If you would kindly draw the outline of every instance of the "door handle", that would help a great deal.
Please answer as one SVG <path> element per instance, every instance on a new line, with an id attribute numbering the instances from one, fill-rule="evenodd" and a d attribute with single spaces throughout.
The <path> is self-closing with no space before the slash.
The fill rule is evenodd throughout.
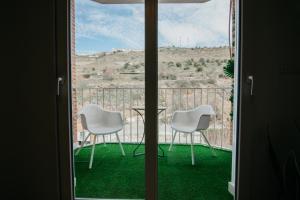
<path id="1" fill-rule="evenodd" d="M 254 80 L 253 75 L 249 75 L 248 77 L 248 81 L 250 85 L 250 96 L 253 96 L 253 90 Z"/>
<path id="2" fill-rule="evenodd" d="M 62 77 L 58 77 L 57 80 L 57 96 L 60 96 L 60 92 L 61 86 L 63 82 L 63 78 Z"/>

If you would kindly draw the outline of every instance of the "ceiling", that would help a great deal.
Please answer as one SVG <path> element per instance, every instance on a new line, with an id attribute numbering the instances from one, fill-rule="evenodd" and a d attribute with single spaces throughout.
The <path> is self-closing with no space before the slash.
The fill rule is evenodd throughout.
<path id="1" fill-rule="evenodd" d="M 133 4 L 144 3 L 145 0 L 91 0 L 102 4 Z M 158 0 L 160 4 L 161 3 L 204 3 L 209 1 L 211 0 Z"/>

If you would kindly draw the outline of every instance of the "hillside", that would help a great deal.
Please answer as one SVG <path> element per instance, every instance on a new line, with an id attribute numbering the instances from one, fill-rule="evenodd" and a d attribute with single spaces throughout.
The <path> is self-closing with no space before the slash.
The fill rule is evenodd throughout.
<path id="1" fill-rule="evenodd" d="M 232 80 L 224 77 L 223 68 L 229 58 L 228 47 L 204 48 L 181 48 L 171 47 L 169 48 L 159 48 L 158 52 L 159 56 L 159 72 L 158 76 L 159 80 L 159 87 L 201 87 L 208 88 L 215 87 L 231 87 Z M 116 50 L 111 52 L 103 52 L 90 55 L 76 55 L 76 72 L 77 76 L 76 85 L 77 88 L 99 87 L 144 87 L 144 51 L 122 50 Z"/>

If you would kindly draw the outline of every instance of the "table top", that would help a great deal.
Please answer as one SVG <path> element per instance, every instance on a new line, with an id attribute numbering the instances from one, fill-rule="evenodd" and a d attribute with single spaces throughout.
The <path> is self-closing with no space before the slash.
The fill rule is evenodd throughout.
<path id="1" fill-rule="evenodd" d="M 132 106 L 131 108 L 134 110 L 145 110 L 145 106 Z M 164 107 L 160 106 L 156 109 L 160 111 L 168 109 L 166 108 L 168 107 Z"/>

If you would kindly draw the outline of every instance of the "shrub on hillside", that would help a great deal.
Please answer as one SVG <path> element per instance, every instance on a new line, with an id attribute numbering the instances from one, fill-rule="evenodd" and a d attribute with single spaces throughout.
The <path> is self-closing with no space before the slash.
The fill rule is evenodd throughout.
<path id="1" fill-rule="evenodd" d="M 90 78 L 90 74 L 83 74 L 83 76 L 82 74 L 83 78 L 87 79 Z"/>
<path id="2" fill-rule="evenodd" d="M 203 70 L 203 68 L 202 67 L 198 67 L 196 70 L 196 72 L 202 72 Z"/>
<path id="3" fill-rule="evenodd" d="M 183 65 L 179 62 L 176 62 L 176 67 L 181 67 Z"/>
<path id="4" fill-rule="evenodd" d="M 176 80 L 177 79 L 176 75 L 172 74 L 168 74 L 160 73 L 159 76 L 159 80 Z"/>
<path id="5" fill-rule="evenodd" d="M 143 81 L 144 79 L 144 77 L 142 76 L 136 76 L 132 77 L 132 81 L 133 80 Z"/>
<path id="6" fill-rule="evenodd" d="M 186 60 L 185 63 L 187 66 L 193 65 L 193 59 L 188 59 L 190 60 Z"/>
<path id="7" fill-rule="evenodd" d="M 135 64 L 134 66 L 133 64 L 133 68 L 137 69 L 141 67 L 140 66 L 139 64 Z"/>
<path id="8" fill-rule="evenodd" d="M 130 65 L 130 63 L 128 62 L 126 63 L 125 63 L 123 67 L 124 69 L 128 69 Z"/>
<path id="9" fill-rule="evenodd" d="M 204 62 L 205 64 L 205 62 L 204 58 L 200 58 L 199 61 L 199 62 L 203 64 Z"/>
<path id="10" fill-rule="evenodd" d="M 216 62 L 219 67 L 221 65 L 221 61 L 218 59 L 216 59 Z"/>
<path id="11" fill-rule="evenodd" d="M 174 62 L 170 61 L 169 63 L 168 61 L 168 67 L 173 67 L 174 66 Z"/>
<path id="12" fill-rule="evenodd" d="M 209 84 L 215 84 L 217 82 L 213 79 L 208 79 L 207 82 Z"/>
<path id="13" fill-rule="evenodd" d="M 197 68 L 201 66 L 201 63 L 196 62 L 193 64 L 195 65 L 193 66 Z"/>

